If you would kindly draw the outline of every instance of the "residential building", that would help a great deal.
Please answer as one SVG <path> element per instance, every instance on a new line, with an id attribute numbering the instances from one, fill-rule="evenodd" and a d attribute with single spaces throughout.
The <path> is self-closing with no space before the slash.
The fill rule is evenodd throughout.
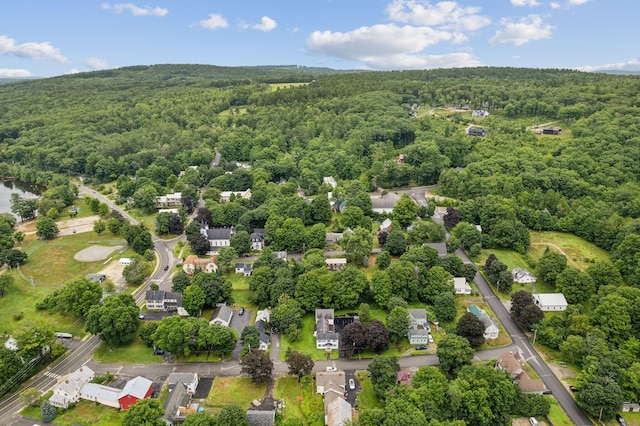
<path id="1" fill-rule="evenodd" d="M 472 291 L 471 287 L 467 282 L 466 278 L 462 277 L 453 277 L 455 293 L 457 294 L 466 295 L 470 295 Z"/>
<path id="2" fill-rule="evenodd" d="M 265 332 L 267 329 L 267 323 L 261 319 L 256 321 L 254 325 L 257 329 L 259 333 L 259 350 L 265 351 L 268 349 L 270 341 L 269 335 Z"/>
<path id="3" fill-rule="evenodd" d="M 185 259 L 182 265 L 183 271 L 188 275 L 192 275 L 198 270 L 208 273 L 216 272 L 218 268 L 215 262 L 215 257 L 201 258 L 196 255 L 188 255 Z"/>
<path id="4" fill-rule="evenodd" d="M 335 188 L 337 187 L 337 183 L 334 177 L 333 176 L 329 176 L 327 177 L 323 177 L 323 183 L 328 185 L 332 187 L 330 188 Z"/>
<path id="5" fill-rule="evenodd" d="M 412 381 L 412 377 L 415 375 L 415 371 L 407 370 L 401 370 L 397 372 L 397 384 L 400 384 L 411 385 Z"/>
<path id="6" fill-rule="evenodd" d="M 343 269 L 347 266 L 347 259 L 345 258 L 328 258 L 330 259 L 326 259 L 326 265 L 328 270 L 337 271 L 339 271 Z"/>
<path id="7" fill-rule="evenodd" d="M 468 129 L 467 134 L 469 136 L 478 136 L 482 137 L 486 135 L 486 131 L 484 128 L 476 127 L 472 127 Z"/>
<path id="8" fill-rule="evenodd" d="M 275 410 L 248 410 L 246 413 L 246 418 L 249 426 L 274 426 L 275 422 Z"/>
<path id="9" fill-rule="evenodd" d="M 541 294 L 533 294 L 534 301 L 542 311 L 563 311 L 567 309 L 568 303 L 565 297 L 562 293 L 543 293 Z"/>
<path id="10" fill-rule="evenodd" d="M 495 366 L 496 369 L 504 371 L 508 373 L 513 381 L 517 382 L 522 392 L 529 393 L 542 393 L 546 388 L 543 381 L 539 379 L 532 379 L 526 370 L 524 357 L 519 348 L 516 347 L 517 351 L 513 352 L 508 350 L 502 353 Z"/>
<path id="11" fill-rule="evenodd" d="M 161 208 L 165 208 L 178 206 L 178 207 L 182 205 L 182 194 L 179 192 L 173 193 L 162 196 L 156 197 L 156 208 L 160 209 Z"/>
<path id="12" fill-rule="evenodd" d="M 328 372 L 321 371 L 316 373 L 316 393 L 324 395 L 330 391 L 334 391 L 340 394 L 344 394 L 346 387 L 346 377 L 344 371 Z"/>
<path id="13" fill-rule="evenodd" d="M 337 245 L 342 238 L 343 237 L 343 233 L 326 232 L 326 236 L 325 241 L 325 245 L 331 247 L 329 246 Z"/>
<path id="14" fill-rule="evenodd" d="M 234 228 L 209 228 L 206 224 L 201 228 L 201 232 L 206 238 L 209 243 L 211 252 L 216 253 L 222 247 L 229 247 L 231 237 L 234 233 Z"/>
<path id="15" fill-rule="evenodd" d="M 261 251 L 264 247 L 264 243 L 265 237 L 264 239 L 265 230 L 262 228 L 257 228 L 250 234 L 251 248 L 251 249 L 257 251 Z"/>
<path id="16" fill-rule="evenodd" d="M 499 329 L 493 320 L 485 311 L 474 304 L 468 307 L 467 311 L 471 313 L 475 316 L 482 321 L 485 326 L 484 338 L 487 340 L 493 340 L 498 338 L 499 333 Z"/>
<path id="17" fill-rule="evenodd" d="M 121 407 L 118 399 L 122 390 L 120 389 L 100 384 L 92 383 L 87 383 L 81 388 L 80 395 L 81 399 L 87 400 L 114 408 L 118 409 Z"/>
<path id="18" fill-rule="evenodd" d="M 50 404 L 56 407 L 67 408 L 69 404 L 76 403 L 80 400 L 80 391 L 84 385 L 94 379 L 95 375 L 94 371 L 87 366 L 83 366 L 71 373 L 63 377 L 53 388 L 53 394 L 49 399 Z"/>
<path id="19" fill-rule="evenodd" d="M 549 135 L 558 135 L 561 133 L 562 129 L 559 127 L 550 127 L 548 128 L 543 128 L 542 133 L 542 134 Z"/>
<path id="20" fill-rule="evenodd" d="M 530 271 L 519 268 L 514 268 L 512 271 L 513 281 L 519 284 L 530 284 L 536 282 L 536 278 Z"/>
<path id="21" fill-rule="evenodd" d="M 182 306 L 182 293 L 178 292 L 170 292 L 162 290 L 147 290 L 145 296 L 145 303 L 148 310 L 157 310 L 170 312 L 173 311 L 177 311 L 177 308 Z"/>
<path id="22" fill-rule="evenodd" d="M 135 260 L 131 258 L 121 258 L 118 260 L 118 264 L 124 266 L 130 265 L 131 263 L 135 262 Z"/>
<path id="23" fill-rule="evenodd" d="M 401 197 L 397 193 L 390 192 L 384 195 L 380 194 L 376 194 L 370 195 L 371 200 L 372 204 L 372 208 L 373 212 L 382 214 L 385 213 L 392 213 L 395 206 Z"/>
<path id="24" fill-rule="evenodd" d="M 174 208 L 170 208 L 172 209 L 160 209 L 158 210 L 158 214 L 163 213 L 168 213 L 174 215 L 175 215 L 179 214 L 179 210 Z"/>
<path id="25" fill-rule="evenodd" d="M 233 314 L 233 310 L 226 305 L 227 304 L 222 304 L 218 309 L 218 313 L 210 322 L 210 324 L 218 324 L 223 326 L 228 327 L 231 321 Z"/>
<path id="26" fill-rule="evenodd" d="M 330 350 L 339 348 L 339 333 L 336 332 L 334 322 L 334 309 L 315 309 L 315 330 L 314 335 L 316 338 L 316 349 L 326 349 Z"/>
<path id="27" fill-rule="evenodd" d="M 269 310 L 258 310 L 256 314 L 256 322 L 260 320 L 264 321 L 267 324 L 269 324 L 270 320 L 271 311 Z"/>
<path id="28" fill-rule="evenodd" d="M 246 277 L 248 277 L 252 275 L 252 271 L 253 265 L 248 263 L 236 263 L 235 266 L 235 273 L 238 274 L 242 274 Z"/>
<path id="29" fill-rule="evenodd" d="M 388 232 L 391 230 L 392 225 L 392 221 L 390 218 L 386 218 L 381 224 L 379 228 L 380 231 L 389 233 Z"/>
<path id="30" fill-rule="evenodd" d="M 408 332 L 408 337 L 410 345 L 420 345 L 429 343 L 430 329 L 427 316 L 426 309 L 407 309 L 410 321 L 410 326 Z"/>
<path id="31" fill-rule="evenodd" d="M 627 402 L 623 402 L 621 409 L 622 412 L 640 412 L 640 404 L 638 403 Z"/>
<path id="32" fill-rule="evenodd" d="M 439 258 L 447 255 L 447 251 L 446 244 L 444 243 L 424 243 L 423 246 L 426 246 L 437 250 Z"/>
<path id="33" fill-rule="evenodd" d="M 489 112 L 485 110 L 472 110 L 472 117 L 477 118 L 483 118 L 489 116 Z"/>
<path id="34" fill-rule="evenodd" d="M 352 412 L 351 406 L 344 398 L 344 393 L 346 390 L 346 379 L 344 370 L 337 372 L 320 372 L 316 373 L 316 389 L 317 393 L 322 394 L 324 398 L 325 424 L 328 426 L 341 426 L 351 420 Z"/>
<path id="35" fill-rule="evenodd" d="M 273 253 L 276 258 L 282 260 L 286 262 L 287 260 L 287 251 L 274 251 Z"/>
<path id="36" fill-rule="evenodd" d="M 192 403 L 192 397 L 196 392 L 199 380 L 197 373 L 171 373 L 167 379 L 169 394 L 164 404 L 165 414 L 164 419 L 170 424 L 183 422 L 188 414 L 196 413 L 198 407 Z"/>
<path id="37" fill-rule="evenodd" d="M 251 193 L 251 189 L 247 189 L 244 191 L 222 191 L 220 194 L 220 203 L 229 202 L 232 196 L 236 198 L 250 199 L 252 194 Z"/>

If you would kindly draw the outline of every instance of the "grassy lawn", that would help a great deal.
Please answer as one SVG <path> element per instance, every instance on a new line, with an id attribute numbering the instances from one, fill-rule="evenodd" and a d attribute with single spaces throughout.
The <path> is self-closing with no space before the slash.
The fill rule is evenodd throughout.
<path id="1" fill-rule="evenodd" d="M 502 249 L 483 249 L 478 257 L 474 261 L 477 266 L 480 267 L 484 266 L 486 260 L 491 253 L 495 254 L 499 260 L 507 266 L 509 270 L 516 268 L 516 267 L 529 270 L 533 270 L 527 263 L 523 256 L 515 251 Z"/>
<path id="2" fill-rule="evenodd" d="M 628 413 L 630 412 L 624 413 L 621 412 L 620 414 L 624 419 L 626 421 L 627 425 L 640 425 L 640 412 Z M 610 420 L 609 421 L 603 422 L 606 426 L 619 426 L 618 422 L 615 418 Z"/>
<path id="3" fill-rule="evenodd" d="M 58 415 L 51 424 L 63 426 L 79 425 L 86 426 L 96 424 L 110 426 L 117 426 L 122 424 L 123 418 L 126 412 L 117 410 L 113 408 L 87 401 L 81 400 L 72 408 L 64 410 L 58 408 Z M 41 421 L 40 409 L 39 405 L 35 407 L 27 407 L 22 410 L 21 414 L 27 417 Z M 52 395 L 51 391 L 43 395 L 41 402 L 47 399 Z"/>
<path id="4" fill-rule="evenodd" d="M 95 361 L 108 363 L 137 363 L 141 364 L 160 363 L 162 360 L 162 356 L 153 355 L 153 349 L 147 347 L 137 335 L 133 342 L 129 344 L 117 347 L 114 347 L 112 351 L 109 348 L 105 343 L 101 343 L 100 345 L 93 354 L 93 358 Z"/>
<path id="5" fill-rule="evenodd" d="M 583 239 L 573 234 L 550 231 L 537 232 L 535 231 L 530 231 L 531 245 L 529 252 L 536 258 L 541 257 L 548 243 L 556 246 L 566 253 L 569 264 L 582 270 L 586 269 L 593 262 L 600 260 L 609 260 L 609 255 L 606 251 Z M 555 247 L 551 246 L 552 250 Z"/>
<path id="6" fill-rule="evenodd" d="M 376 396 L 373 390 L 373 386 L 371 380 L 369 376 L 369 372 L 365 370 L 360 370 L 355 373 L 358 380 L 363 390 L 357 395 L 359 410 L 382 408 L 382 405 Z"/>
<path id="7" fill-rule="evenodd" d="M 554 397 L 547 396 L 546 398 L 550 404 L 550 411 L 548 416 L 547 416 L 552 425 L 557 426 L 572 426 L 573 424 L 564 411 L 559 405 L 557 401 Z"/>
<path id="8" fill-rule="evenodd" d="M 57 331 L 70 333 L 76 336 L 85 336 L 84 323 L 70 314 L 65 315 L 55 314 L 50 314 L 46 311 L 39 311 L 35 308 L 35 304 L 54 291 L 54 288 L 36 286 L 32 287 L 30 283 L 21 278 L 17 272 L 6 272 L 14 277 L 14 283 L 6 289 L 5 295 L 0 300 L 0 335 L 12 334 L 22 326 L 32 320 L 37 318 L 53 325 Z M 23 319 L 19 321 L 14 320 L 13 316 L 22 312 L 24 315 Z"/>
<path id="9" fill-rule="evenodd" d="M 47 241 L 38 240 L 32 235 L 28 236 L 23 243 L 23 247 L 29 256 L 26 263 L 20 267 L 21 271 L 25 276 L 33 277 L 34 281 L 61 287 L 64 282 L 79 276 L 83 276 L 89 273 L 96 272 L 104 267 L 103 261 L 89 262 L 78 262 L 73 258 L 76 253 L 94 244 L 109 246 L 114 237 L 108 233 L 99 236 L 93 232 L 86 232 L 67 236 Z"/>
<path id="10" fill-rule="evenodd" d="M 264 397 L 266 390 L 266 384 L 259 385 L 252 383 L 250 378 L 240 377 L 217 377 L 214 381 L 212 388 L 204 403 L 205 406 L 210 408 L 219 409 L 227 405 L 236 404 L 244 409 L 248 409 L 252 401 Z"/>
<path id="11" fill-rule="evenodd" d="M 476 349 L 478 350 L 497 348 L 509 345 L 513 342 L 512 341 L 509 335 L 504 328 L 501 322 L 496 319 L 497 317 L 489 305 L 485 302 L 481 302 L 472 299 L 468 299 L 458 306 L 458 317 L 455 322 L 466 312 L 466 308 L 471 305 L 474 304 L 487 312 L 499 329 L 498 339 L 488 340 Z M 434 334 L 434 340 L 436 340 L 436 336 Z"/>
<path id="12" fill-rule="evenodd" d="M 320 350 L 316 349 L 316 342 L 313 334 L 314 330 L 315 320 L 314 314 L 308 313 L 303 318 L 303 328 L 302 328 L 299 341 L 291 342 L 290 343 L 286 335 L 281 335 L 281 343 L 280 360 L 285 361 L 286 352 L 289 347 L 293 350 L 306 354 L 312 357 L 313 360 L 324 360 L 328 357 L 326 351 L 321 349 Z M 338 351 L 331 351 L 331 359 L 338 359 Z"/>
<path id="13" fill-rule="evenodd" d="M 299 384 L 297 377 L 277 377 L 274 393 L 275 399 L 284 399 L 285 403 L 285 408 L 282 415 L 284 419 L 300 419 L 304 425 L 324 425 L 324 419 L 323 398 L 318 394 L 314 393 L 312 379 L 304 376 Z"/>

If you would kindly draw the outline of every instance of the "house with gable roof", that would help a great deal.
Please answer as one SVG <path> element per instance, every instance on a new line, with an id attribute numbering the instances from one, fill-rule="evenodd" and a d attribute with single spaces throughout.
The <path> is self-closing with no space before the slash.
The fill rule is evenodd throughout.
<path id="1" fill-rule="evenodd" d="M 533 294 L 534 301 L 539 308 L 543 311 L 563 311 L 567 309 L 568 303 L 565 297 L 562 293 L 542 293 L 538 294 Z"/>
<path id="2" fill-rule="evenodd" d="M 517 382 L 522 392 L 529 393 L 542 393 L 546 388 L 543 381 L 539 379 L 532 379 L 526 370 L 525 365 L 525 360 L 520 348 L 516 347 L 517 351 L 513 352 L 508 350 L 502 353 L 495 366 L 496 369 L 507 372 L 511 377 L 514 382 Z"/>
<path id="3" fill-rule="evenodd" d="M 160 209 L 165 208 L 178 206 L 182 206 L 182 195 L 180 191 L 175 193 L 167 194 L 168 195 L 160 196 L 156 197 L 155 202 L 156 200 L 156 208 Z"/>
<path id="4" fill-rule="evenodd" d="M 169 312 L 176 311 L 182 306 L 182 293 L 178 292 L 170 292 L 162 290 L 147 290 L 145 294 L 145 303 L 148 310 L 157 310 Z"/>
<path id="5" fill-rule="evenodd" d="M 475 316 L 482 321 L 485 326 L 484 338 L 487 340 L 493 340 L 498 338 L 499 331 L 498 327 L 490 316 L 485 311 L 474 304 L 468 307 L 467 311 L 471 313 Z"/>
<path id="6" fill-rule="evenodd" d="M 458 294 L 467 295 L 471 294 L 472 290 L 471 286 L 468 284 L 466 278 L 462 277 L 455 277 L 453 278 L 455 293 Z"/>
<path id="7" fill-rule="evenodd" d="M 323 395 L 325 416 L 325 424 L 328 426 L 341 426 L 352 419 L 352 410 L 351 406 L 344 398 L 344 393 L 346 390 L 346 378 L 344 370 L 336 372 L 318 372 L 316 375 L 316 392 Z"/>
<path id="8" fill-rule="evenodd" d="M 231 321 L 233 314 L 233 310 L 226 305 L 227 304 L 223 304 L 219 307 L 217 315 L 210 321 L 210 324 L 218 324 L 223 326 L 228 327 Z"/>
<path id="9" fill-rule="evenodd" d="M 234 234 L 234 228 L 209 228 L 206 224 L 201 227 L 201 232 L 206 238 L 209 243 L 211 253 L 217 253 L 221 247 L 229 247 L 231 238 Z"/>
<path id="10" fill-rule="evenodd" d="M 336 331 L 334 321 L 334 309 L 315 309 L 315 330 L 314 335 L 316 338 L 316 349 L 339 349 L 339 333 Z"/>
<path id="11" fill-rule="evenodd" d="M 264 246 L 265 236 L 264 238 L 265 229 L 261 228 L 255 228 L 253 232 L 250 235 L 251 249 L 257 251 L 263 250 Z"/>
<path id="12" fill-rule="evenodd" d="M 514 268 L 512 271 L 513 281 L 519 284 L 527 284 L 536 282 L 536 277 L 530 272 L 526 270 L 519 268 Z"/>
<path id="13" fill-rule="evenodd" d="M 426 309 L 418 309 L 407 309 L 410 321 L 410 326 L 408 332 L 408 338 L 411 345 L 429 344 L 430 328 L 427 316 Z"/>
<path id="14" fill-rule="evenodd" d="M 95 375 L 94 371 L 87 366 L 83 366 L 71 373 L 63 377 L 53 388 L 53 394 L 49 399 L 50 404 L 56 407 L 64 408 L 68 408 L 69 404 L 76 403 L 80 400 L 80 391 L 84 385 L 94 379 Z"/>
<path id="15" fill-rule="evenodd" d="M 208 273 L 212 273 L 217 271 L 218 267 L 215 261 L 215 257 L 201 258 L 196 255 L 190 255 L 185 258 L 182 267 L 184 272 L 188 275 L 192 275 L 198 270 Z"/>

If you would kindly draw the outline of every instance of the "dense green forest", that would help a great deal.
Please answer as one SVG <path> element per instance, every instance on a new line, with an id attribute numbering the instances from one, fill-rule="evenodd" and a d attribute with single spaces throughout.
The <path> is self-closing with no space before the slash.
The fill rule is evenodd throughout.
<path id="1" fill-rule="evenodd" d="M 357 248 L 370 237 L 372 210 L 368 191 L 415 185 L 439 185 L 440 194 L 453 198 L 463 226 L 453 232 L 464 246 L 468 224 L 481 224 L 482 236 L 473 236 L 485 248 L 506 248 L 525 253 L 529 245 L 529 229 L 571 232 L 611 252 L 611 262 L 596 263 L 584 273 L 568 268 L 552 269 L 547 255 L 537 269 L 551 271 L 544 280 L 562 289 L 577 289 L 567 312 L 547 317 L 539 326 L 538 341 L 567 355 L 581 369 L 579 401 L 585 408 L 606 395 L 637 400 L 640 395 L 640 306 L 640 77 L 598 74 L 564 70 L 481 68 L 391 72 L 336 72 L 325 69 L 288 67 L 229 68 L 192 65 L 164 65 L 118 69 L 0 85 L 0 174 L 49 185 L 50 205 L 74 195 L 64 177 L 82 176 L 88 182 L 98 185 L 116 181 L 119 201 L 153 212 L 156 196 L 179 190 L 193 204 L 199 187 L 205 187 L 206 217 L 198 218 L 212 226 L 237 226 L 236 247 L 248 246 L 248 235 L 259 226 L 274 250 L 296 250 L 324 247 L 325 230 L 357 229 L 342 245 L 353 243 L 353 264 L 364 258 Z M 309 250 L 301 266 L 280 271 L 266 258 L 256 264 L 251 282 L 252 302 L 261 306 L 296 307 L 303 312 L 319 306 L 352 308 L 363 302 L 388 301 L 387 289 L 403 289 L 403 299 L 434 304 L 438 293 L 427 293 L 425 284 L 465 273 L 448 259 L 436 262 L 434 254 L 415 247 L 371 279 L 371 291 L 362 272 L 351 267 L 331 278 L 314 266 L 324 266 L 324 256 Z M 443 238 L 444 232 L 431 225 L 416 226 L 408 235 L 410 245 Z M 218 203 L 220 191 L 242 191 L 252 188 L 252 199 Z M 327 192 L 332 190 L 333 201 L 345 200 L 348 207 L 337 222 L 332 219 Z M 563 128 L 560 135 L 538 134 L 528 127 L 542 123 Z M 393 216 L 404 228 L 422 213 L 409 209 L 404 224 L 399 210 Z M 486 128 L 485 137 L 466 136 L 465 130 L 471 123 Z M 465 106 L 489 111 L 489 117 L 473 118 Z M 322 183 L 325 176 L 336 177 L 337 189 Z M 399 255 L 406 249 L 404 235 L 389 235 L 389 239 L 402 238 Z M 223 157 L 219 166 L 211 167 L 216 151 Z M 188 237 L 200 235 L 198 229 L 186 229 Z M 297 193 L 298 189 L 314 201 L 305 202 Z M 417 263 L 424 264 L 417 279 L 414 270 Z M 244 169 L 237 162 L 251 163 Z"/>

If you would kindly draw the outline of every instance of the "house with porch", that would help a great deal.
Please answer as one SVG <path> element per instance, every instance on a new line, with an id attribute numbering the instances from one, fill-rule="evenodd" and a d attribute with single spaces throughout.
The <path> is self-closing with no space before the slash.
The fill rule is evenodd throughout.
<path id="1" fill-rule="evenodd" d="M 485 311 L 474 304 L 468 307 L 467 311 L 471 313 L 475 316 L 482 321 L 485 327 L 484 338 L 487 340 L 493 340 L 498 338 L 499 333 L 499 329 L 491 317 Z"/>
<path id="2" fill-rule="evenodd" d="M 519 268 L 513 268 L 512 273 L 513 281 L 519 284 L 529 284 L 536 283 L 536 278 L 530 271 Z"/>
<path id="3" fill-rule="evenodd" d="M 347 265 L 347 259 L 345 258 L 330 258 L 326 259 L 326 265 L 328 270 L 335 271 L 339 271 L 344 269 Z"/>
<path id="4" fill-rule="evenodd" d="M 316 339 L 316 349 L 339 349 L 339 333 L 336 331 L 334 321 L 334 309 L 315 309 L 315 328 L 314 335 Z"/>
<path id="5" fill-rule="evenodd" d="M 95 375 L 94 371 L 87 366 L 83 366 L 71 373 L 62 377 L 60 381 L 53 387 L 53 394 L 49 399 L 49 403 L 55 407 L 68 408 L 69 404 L 77 403 L 80 399 L 80 391 L 84 385 L 94 379 Z"/>
<path id="6" fill-rule="evenodd" d="M 336 372 L 320 372 L 316 373 L 316 393 L 323 395 L 325 418 L 325 425 L 338 426 L 342 426 L 346 423 L 350 422 L 352 418 L 352 410 L 351 406 L 344 398 L 344 394 L 346 390 L 346 378 L 344 370 Z"/>
<path id="7" fill-rule="evenodd" d="M 238 274 L 242 274 L 246 277 L 250 277 L 252 275 L 253 265 L 249 263 L 236 263 L 235 266 L 235 273 Z"/>
<path id="8" fill-rule="evenodd" d="M 209 244 L 210 248 L 210 252 L 215 253 L 222 247 L 229 247 L 231 238 L 234 234 L 234 228 L 209 228 L 207 224 L 201 227 L 201 232 L 206 238 Z"/>

